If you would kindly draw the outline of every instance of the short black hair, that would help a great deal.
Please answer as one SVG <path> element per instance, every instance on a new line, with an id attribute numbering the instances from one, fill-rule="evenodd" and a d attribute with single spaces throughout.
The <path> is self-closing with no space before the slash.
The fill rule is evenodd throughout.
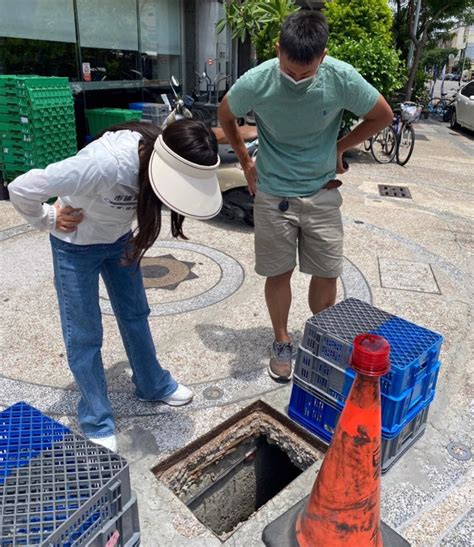
<path id="1" fill-rule="evenodd" d="M 287 18 L 283 23 L 280 35 L 279 43 L 281 51 L 287 55 L 290 61 L 304 65 L 310 64 L 316 58 L 322 56 L 326 47 L 329 35 L 329 29 L 326 17 L 321 12 L 315 11 L 298 11 Z"/>

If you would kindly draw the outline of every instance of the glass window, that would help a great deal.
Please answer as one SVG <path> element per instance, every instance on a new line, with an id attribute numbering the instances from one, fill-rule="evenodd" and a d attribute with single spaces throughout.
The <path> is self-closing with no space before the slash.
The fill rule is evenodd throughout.
<path id="1" fill-rule="evenodd" d="M 139 0 L 140 31 L 141 41 L 142 72 L 149 84 L 167 85 L 172 74 L 181 80 L 181 2 L 177 0 Z"/>
<path id="2" fill-rule="evenodd" d="M 464 96 L 469 97 L 474 95 L 474 82 L 471 82 L 464 87 L 461 92 Z"/>
<path id="3" fill-rule="evenodd" d="M 78 79 L 78 69 L 76 61 L 76 37 L 73 4 L 72 0 L 0 0 L 0 73 L 9 74 L 28 74 L 66 76 L 74 81 Z"/>
<path id="4" fill-rule="evenodd" d="M 141 80 L 142 76 L 139 68 L 137 7 L 136 0 L 77 0 L 79 32 L 81 48 L 82 74 L 82 81 L 101 82 L 105 88 L 110 82 L 120 80 Z"/>

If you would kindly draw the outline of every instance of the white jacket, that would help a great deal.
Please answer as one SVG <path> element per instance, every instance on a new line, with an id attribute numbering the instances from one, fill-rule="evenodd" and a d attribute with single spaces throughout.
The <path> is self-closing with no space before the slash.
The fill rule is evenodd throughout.
<path id="1" fill-rule="evenodd" d="M 8 186 L 11 202 L 18 212 L 32 225 L 40 230 L 49 231 L 57 238 L 78 245 L 112 243 L 130 230 L 137 208 L 139 160 L 139 142 L 142 136 L 138 133 L 126 130 L 117 132 L 109 132 L 83 149 L 75 156 L 50 165 L 44 169 L 33 169 L 17 178 Z M 43 202 L 56 195 L 62 207 L 69 206 L 83 209 L 83 220 L 79 223 L 76 231 L 67 233 L 55 230 L 56 216 L 54 207 Z"/>

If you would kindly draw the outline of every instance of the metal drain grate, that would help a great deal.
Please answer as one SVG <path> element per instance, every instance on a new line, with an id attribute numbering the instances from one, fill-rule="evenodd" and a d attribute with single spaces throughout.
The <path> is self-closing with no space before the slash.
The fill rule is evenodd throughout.
<path id="1" fill-rule="evenodd" d="M 379 191 L 380 196 L 390 197 L 403 198 L 412 199 L 412 197 L 408 187 L 384 185 L 378 184 Z"/>

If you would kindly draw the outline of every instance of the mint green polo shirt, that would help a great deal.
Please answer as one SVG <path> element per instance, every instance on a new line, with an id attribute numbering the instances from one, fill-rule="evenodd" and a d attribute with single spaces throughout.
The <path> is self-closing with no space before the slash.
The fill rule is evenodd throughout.
<path id="1" fill-rule="evenodd" d="M 281 197 L 307 196 L 316 192 L 336 175 L 336 143 L 344 109 L 360 117 L 368 113 L 375 105 L 380 95 L 351 65 L 326 56 L 311 84 L 300 89 L 281 76 L 278 59 L 272 59 L 248 71 L 235 82 L 227 96 L 230 109 L 236 117 L 242 117 L 254 110 L 258 130 L 259 148 L 257 158 L 258 190 Z"/>

